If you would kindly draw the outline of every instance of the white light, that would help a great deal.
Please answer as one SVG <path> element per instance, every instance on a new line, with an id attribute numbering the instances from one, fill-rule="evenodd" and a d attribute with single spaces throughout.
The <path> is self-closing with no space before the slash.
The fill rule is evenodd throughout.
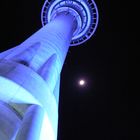
<path id="1" fill-rule="evenodd" d="M 85 85 L 85 81 L 84 80 L 80 80 L 79 83 L 80 86 L 84 86 Z"/>

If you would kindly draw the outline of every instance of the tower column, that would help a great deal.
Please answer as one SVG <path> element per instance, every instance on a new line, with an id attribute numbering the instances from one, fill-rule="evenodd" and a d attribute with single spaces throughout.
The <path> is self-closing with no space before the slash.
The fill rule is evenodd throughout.
<path id="1" fill-rule="evenodd" d="M 26 62 L 33 70 L 38 71 L 47 60 L 54 54 L 58 55 L 57 56 L 57 62 L 58 60 L 61 67 L 62 67 L 64 61 L 70 44 L 73 33 L 76 28 L 77 24 L 74 16 L 67 12 L 61 12 L 63 13 L 58 13 L 55 18 L 46 25 L 39 30 L 26 40 L 18 46 L 1 54 L 0 57 L 1 59 L 2 57 L 5 59 L 12 59 L 19 62 Z"/>
<path id="2" fill-rule="evenodd" d="M 22 121 L 21 127 L 20 127 L 15 140 L 55 140 L 56 138 L 54 137 L 53 130 L 52 130 L 50 122 L 49 122 L 47 117 L 45 113 L 45 110 L 41 107 L 37 105 L 31 105 L 28 109 Z"/>
<path id="3" fill-rule="evenodd" d="M 71 40 L 74 31 L 76 27 L 76 22 L 74 16 L 67 12 L 62 12 L 57 15 L 52 21 L 43 27 L 38 31 L 18 46 L 1 54 L 0 55 L 1 60 L 0 61 L 0 82 L 2 86 L 0 89 L 0 99 L 8 103 L 18 103 L 33 104 L 37 104 L 44 108 L 45 112 L 47 118 L 49 123 L 48 122 L 47 127 L 50 122 L 50 128 L 48 131 L 52 128 L 52 136 L 49 140 L 55 140 L 57 136 L 58 116 L 58 105 L 59 87 L 59 83 L 60 73 L 67 53 Z M 30 121 L 31 117 L 29 117 L 29 111 L 25 116 L 25 122 Z M 37 115 L 41 115 L 38 113 L 34 115 L 38 117 L 38 121 L 45 121 L 46 119 L 41 118 Z M 24 124 L 24 119 L 23 121 L 22 127 L 33 128 Z M 8 84 L 10 88 L 4 88 Z M 58 89 L 57 93 L 55 89 Z M 26 130 L 25 128 L 22 130 Z"/>
<path id="4" fill-rule="evenodd" d="M 16 135 L 21 124 L 21 118 L 9 105 L 5 103 L 0 101 L 0 140 L 15 140 Z"/>
<path id="5" fill-rule="evenodd" d="M 0 124 L 0 135 L 2 135 L 4 140 L 8 140 L 11 138 L 18 140 L 57 140 L 58 114 L 58 100 L 59 96 L 60 76 L 61 70 L 67 54 L 70 45 L 72 46 L 79 45 L 83 43 L 89 39 L 94 33 L 97 27 L 98 21 L 98 11 L 94 0 L 87 1 L 85 0 L 46 0 L 42 9 L 41 18 L 42 23 L 43 27 L 18 46 L 4 52 L 0 53 L 0 101 L 4 102 L 12 106 L 19 114 L 20 110 L 22 113 L 23 120 L 20 121 L 15 114 L 16 113 L 8 109 L 4 106 L 0 104 L 3 110 L 4 111 L 0 111 L 0 119 L 2 115 L 1 122 L 4 122 L 2 126 Z M 4 132 L 3 127 L 9 127 L 10 132 L 7 136 L 4 134 L 8 134 L 8 131 Z M 22 108 L 26 108 L 27 111 L 23 111 Z M 12 113 L 12 119 L 8 116 Z M 7 118 L 7 123 L 5 120 L 5 115 Z M 10 127 L 11 123 L 15 124 Z M 21 103 L 22 105 L 21 109 L 20 107 Z M 20 128 L 18 132 L 18 130 L 20 124 Z M 16 123 L 17 119 L 19 122 Z M 18 106 L 18 109 L 15 107 Z"/>
<path id="6" fill-rule="evenodd" d="M 49 23 L 43 27 L 38 31 L 18 46 L 0 54 L 0 58 L 2 63 L 3 60 L 8 60 L 16 62 L 24 65 L 30 68 L 41 76 L 46 82 L 48 86 L 50 91 L 53 92 L 59 77 L 65 58 L 70 44 L 73 33 L 76 28 L 77 24 L 75 19 L 74 16 L 67 12 L 61 12 L 63 13 L 58 13 L 54 19 Z M 2 71 L 2 75 L 0 70 L 0 74 L 2 76 L 3 74 L 3 69 Z M 6 74 L 8 74 L 12 71 L 10 71 Z M 12 80 L 12 77 L 10 77 L 10 80 Z M 2 98 L 0 95 L 0 99 Z M 4 77 L 6 77 L 5 74 Z"/>

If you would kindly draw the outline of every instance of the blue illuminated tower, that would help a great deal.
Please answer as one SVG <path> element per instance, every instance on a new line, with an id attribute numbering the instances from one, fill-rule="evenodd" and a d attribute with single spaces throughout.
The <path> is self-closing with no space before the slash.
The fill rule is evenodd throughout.
<path id="1" fill-rule="evenodd" d="M 71 46 L 79 45 L 83 43 L 89 39 L 94 33 L 97 27 L 98 21 L 98 11 L 95 2 L 92 0 L 48 0 L 44 3 L 41 14 L 41 19 L 43 27 L 22 43 L 15 47 L 0 54 L 0 139 L 5 140 L 57 140 L 58 111 L 59 95 L 60 75 L 63 64 L 70 45 Z"/>

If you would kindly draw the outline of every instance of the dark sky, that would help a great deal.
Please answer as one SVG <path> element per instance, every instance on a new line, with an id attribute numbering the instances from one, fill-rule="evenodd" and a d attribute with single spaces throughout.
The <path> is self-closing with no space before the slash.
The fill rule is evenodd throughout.
<path id="1" fill-rule="evenodd" d="M 60 106 L 59 107 L 59 127 L 58 140 L 128 140 L 128 67 L 128 50 L 129 44 L 128 42 L 130 33 L 128 23 L 128 7 L 120 0 L 96 0 L 99 11 L 100 18 L 99 19 L 99 25 L 97 30 L 93 37 L 88 42 L 76 47 L 71 47 L 68 54 L 62 71 L 61 78 Z M 44 0 L 8 0 L 4 2 L 0 2 L 1 18 L 0 47 L 0 51 L 2 51 L 15 46 L 22 42 L 41 27 L 40 14 Z M 87 80 L 87 85 L 83 88 L 79 87 L 77 83 L 78 79 L 83 77 Z"/>

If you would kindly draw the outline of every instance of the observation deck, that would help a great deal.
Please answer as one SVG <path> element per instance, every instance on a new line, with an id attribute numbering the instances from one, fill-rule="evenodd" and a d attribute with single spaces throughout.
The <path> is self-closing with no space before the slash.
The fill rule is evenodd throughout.
<path id="1" fill-rule="evenodd" d="M 46 0 L 43 6 L 41 14 L 41 21 L 43 26 L 50 22 L 51 21 L 62 12 L 67 12 L 74 16 L 77 22 L 77 27 L 74 33 L 73 34 L 72 40 L 70 46 L 76 46 L 81 44 L 85 42 L 89 39 L 91 38 L 91 37 L 95 32 L 96 31 L 99 19 L 99 16 L 97 7 L 95 2 L 93 1 L 95 0 Z"/>

